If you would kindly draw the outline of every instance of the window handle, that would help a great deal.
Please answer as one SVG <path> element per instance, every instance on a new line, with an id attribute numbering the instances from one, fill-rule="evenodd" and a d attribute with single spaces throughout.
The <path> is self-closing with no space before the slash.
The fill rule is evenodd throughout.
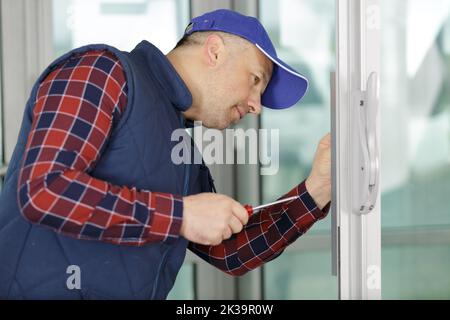
<path id="1" fill-rule="evenodd" d="M 371 212 L 375 206 L 377 200 L 379 189 L 379 154 L 377 136 L 377 128 L 379 109 L 379 83 L 378 74 L 373 71 L 368 78 L 366 91 L 359 92 L 359 104 L 355 108 L 357 117 L 355 123 L 358 128 L 357 133 L 359 136 L 357 140 L 359 143 L 358 148 L 354 148 L 356 162 L 359 166 L 360 173 L 358 176 L 358 196 L 356 197 L 355 210 L 361 214 L 367 214 Z"/>

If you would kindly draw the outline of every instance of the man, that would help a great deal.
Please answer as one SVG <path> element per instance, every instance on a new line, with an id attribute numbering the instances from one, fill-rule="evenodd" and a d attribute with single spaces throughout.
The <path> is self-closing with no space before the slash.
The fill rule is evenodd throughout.
<path id="1" fill-rule="evenodd" d="M 11 161 L 1 198 L 0 219 L 0 297 L 14 299 L 164 299 L 172 287 L 188 248 L 208 262 L 231 275 L 241 275 L 280 255 L 285 248 L 328 213 L 330 198 L 330 135 L 320 142 L 309 178 L 283 197 L 299 195 L 297 199 L 273 207 L 249 217 L 245 208 L 235 200 L 216 193 L 207 166 L 194 164 L 175 165 L 171 159 L 171 151 L 176 143 L 170 140 L 172 132 L 193 121 L 202 121 L 206 127 L 224 129 L 249 113 L 259 115 L 262 105 L 276 109 L 289 108 L 302 98 L 307 88 L 307 80 L 279 60 L 266 32 L 257 20 L 228 10 L 218 10 L 193 19 L 177 47 L 166 56 L 150 43 L 143 41 L 130 54 L 105 45 L 92 45 L 73 50 L 55 61 L 37 80 L 27 105 L 17 145 Z"/>

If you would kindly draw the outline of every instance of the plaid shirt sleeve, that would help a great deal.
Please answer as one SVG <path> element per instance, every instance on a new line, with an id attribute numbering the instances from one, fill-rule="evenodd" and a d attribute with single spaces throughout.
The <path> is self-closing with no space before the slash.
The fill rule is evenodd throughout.
<path id="1" fill-rule="evenodd" d="M 124 110 L 127 102 L 127 89 L 125 75 L 119 60 L 108 51 L 90 51 L 72 57 L 50 73 L 40 85 L 33 110 L 33 121 L 22 163 L 18 187 L 18 200 L 23 216 L 31 222 L 48 227 L 59 233 L 83 239 L 138 246 L 155 241 L 170 243 L 178 238 L 181 225 L 183 206 L 182 197 L 170 194 L 153 192 L 118 186 L 92 177 L 87 173 L 94 167 L 111 132 Z"/>
<path id="2" fill-rule="evenodd" d="M 306 189 L 305 182 L 301 184 L 279 199 L 282 199 L 298 195 L 298 198 L 289 202 L 272 206 L 255 214 L 250 218 L 248 223 L 240 233 L 235 234 L 229 239 L 216 246 L 208 246 L 190 243 L 189 249 L 206 261 L 214 266 L 231 275 L 239 276 L 260 266 L 264 263 L 274 259 L 280 255 L 286 247 L 310 229 L 313 224 L 327 215 L 330 208 L 330 203 L 324 208 L 320 210 Z"/>

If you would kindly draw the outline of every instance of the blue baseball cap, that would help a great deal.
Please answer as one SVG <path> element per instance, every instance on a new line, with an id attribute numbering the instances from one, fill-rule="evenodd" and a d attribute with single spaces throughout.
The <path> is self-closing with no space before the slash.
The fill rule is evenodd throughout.
<path id="1" fill-rule="evenodd" d="M 296 71 L 278 58 L 276 51 L 267 33 L 261 23 L 255 18 L 250 16 L 246 16 L 231 10 L 222 9 L 206 13 L 191 20 L 185 31 L 186 36 L 198 31 L 219 31 L 237 35 L 247 40 L 252 43 L 266 56 L 273 62 L 273 69 L 272 76 L 261 100 L 263 106 L 273 109 L 284 109 L 292 106 L 302 99 L 308 88 L 308 82 L 307 78 Z"/>

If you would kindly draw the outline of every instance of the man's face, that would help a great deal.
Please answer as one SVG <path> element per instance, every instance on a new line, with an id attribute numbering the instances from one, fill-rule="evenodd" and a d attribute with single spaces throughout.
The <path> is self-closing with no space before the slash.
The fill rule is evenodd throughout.
<path id="1" fill-rule="evenodd" d="M 227 56 L 227 60 L 219 67 L 211 72 L 208 76 L 204 89 L 207 90 L 204 94 L 205 98 L 205 103 L 203 104 L 200 119 L 206 127 L 223 130 L 232 124 L 240 121 L 247 113 L 260 114 L 261 110 L 261 97 L 268 84 L 272 74 L 273 67 L 272 63 L 256 46 L 252 45 L 246 48 L 233 53 Z"/>

